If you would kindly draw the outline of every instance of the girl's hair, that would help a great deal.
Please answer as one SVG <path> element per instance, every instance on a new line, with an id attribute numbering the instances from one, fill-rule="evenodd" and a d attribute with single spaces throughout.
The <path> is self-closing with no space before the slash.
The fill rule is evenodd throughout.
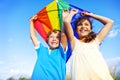
<path id="1" fill-rule="evenodd" d="M 88 43 L 89 42 L 95 39 L 96 37 L 96 33 L 94 33 L 93 31 L 91 32 L 86 36 L 82 37 L 84 38 L 84 42 Z M 76 23 L 76 27 L 80 25 L 80 24 L 86 20 L 89 21 L 91 28 L 92 31 L 92 23 L 90 19 L 88 18 L 90 17 L 81 17 L 83 18 L 79 18 L 75 23 Z M 76 29 L 76 28 L 75 27 L 75 29 Z"/>

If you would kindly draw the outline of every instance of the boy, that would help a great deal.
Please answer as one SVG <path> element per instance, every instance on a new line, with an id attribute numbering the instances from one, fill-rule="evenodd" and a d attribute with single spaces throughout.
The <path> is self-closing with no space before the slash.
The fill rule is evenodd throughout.
<path id="1" fill-rule="evenodd" d="M 37 15 L 33 16 L 30 20 L 30 33 L 31 39 L 36 49 L 37 53 L 37 59 L 33 72 L 31 79 L 32 80 L 65 80 L 66 64 L 66 54 L 64 54 L 64 51 L 66 47 L 67 39 L 66 41 L 66 37 L 63 32 L 62 34 L 61 31 L 57 30 L 53 30 L 49 32 L 48 36 L 47 41 L 49 48 L 48 47 L 44 47 L 44 45 L 42 45 L 36 36 L 35 30 L 34 27 L 34 20 L 38 19 L 37 18 Z M 61 45 L 60 43 L 61 40 Z"/>

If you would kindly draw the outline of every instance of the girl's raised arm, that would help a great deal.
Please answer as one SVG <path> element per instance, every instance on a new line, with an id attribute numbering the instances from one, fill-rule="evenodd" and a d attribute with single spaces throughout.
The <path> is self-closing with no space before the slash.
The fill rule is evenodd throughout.
<path id="1" fill-rule="evenodd" d="M 100 44 L 107 35 L 110 31 L 112 27 L 114 22 L 112 22 L 114 21 L 106 17 L 94 14 L 92 13 L 84 12 L 81 14 L 85 16 L 89 16 L 93 18 L 94 18 L 104 24 L 104 25 L 100 31 L 98 32 L 97 37 L 99 41 Z"/>
<path id="2" fill-rule="evenodd" d="M 69 12 L 68 10 L 64 10 L 63 13 L 63 23 L 65 27 L 65 31 L 69 40 L 70 40 L 70 41 L 71 46 L 72 50 L 75 43 L 74 39 L 75 41 L 75 39 L 74 35 L 71 24 L 72 17 L 77 13 L 78 13 L 78 10 L 74 9 L 73 9 Z"/>

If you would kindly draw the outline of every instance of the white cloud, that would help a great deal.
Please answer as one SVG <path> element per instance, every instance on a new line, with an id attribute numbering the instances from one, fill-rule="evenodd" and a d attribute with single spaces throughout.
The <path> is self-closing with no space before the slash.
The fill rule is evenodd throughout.
<path id="1" fill-rule="evenodd" d="M 20 77 L 24 77 L 29 78 L 31 74 L 30 73 L 30 72 L 26 70 L 16 69 L 11 69 L 5 72 L 0 73 L 0 79 L 5 80 L 11 77 L 13 77 L 17 79 Z"/>
<path id="2" fill-rule="evenodd" d="M 118 30 L 117 28 L 116 30 L 109 31 L 111 32 L 108 34 L 108 37 L 112 38 L 118 36 L 118 35 L 120 32 L 119 28 Z"/>
<path id="3" fill-rule="evenodd" d="M 9 74 L 14 75 L 12 76 L 16 75 L 20 76 L 18 75 L 28 74 L 29 76 L 29 72 L 25 70 L 12 69 L 9 71 Z"/>
<path id="4" fill-rule="evenodd" d="M 22 62 L 17 61 L 17 63 L 13 61 L 11 64 L 11 62 L 4 65 L 2 66 L 4 67 L 0 67 L 1 68 L 0 71 L 0 80 L 6 80 L 11 77 L 13 77 L 17 79 L 20 77 L 24 77 L 29 78 L 31 76 L 32 72 L 31 64 L 29 62 L 25 62 L 21 61 Z M 6 67 L 6 65 L 7 65 L 7 66 Z M 29 67 L 28 68 L 28 66 L 29 66 Z"/>
<path id="5" fill-rule="evenodd" d="M 4 64 L 4 61 L 0 61 L 0 64 Z"/>
<path id="6" fill-rule="evenodd" d="M 117 58 L 114 58 L 106 60 L 107 63 L 110 71 L 111 73 L 117 76 L 120 72 L 120 57 L 115 57 Z"/>
<path id="7" fill-rule="evenodd" d="M 120 57 L 115 57 L 117 58 L 108 59 L 105 61 L 109 64 L 107 65 L 120 65 Z"/>
<path id="8" fill-rule="evenodd" d="M 113 27 L 113 29 L 109 32 L 108 37 L 112 38 L 118 36 L 118 35 L 120 32 L 120 26 L 119 21 L 116 21 L 116 22 Z"/>
<path id="9" fill-rule="evenodd" d="M 9 38 L 8 40 L 8 44 L 9 43 L 13 42 L 13 38 Z"/>

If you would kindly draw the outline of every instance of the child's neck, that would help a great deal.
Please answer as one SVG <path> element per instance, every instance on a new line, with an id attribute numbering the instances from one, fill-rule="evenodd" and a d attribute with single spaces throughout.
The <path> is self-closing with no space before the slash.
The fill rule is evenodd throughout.
<path id="1" fill-rule="evenodd" d="M 82 42 L 85 42 L 86 37 L 85 39 L 85 37 L 82 37 L 78 39 Z"/>
<path id="2" fill-rule="evenodd" d="M 54 48 L 48 48 L 51 50 L 57 49 L 58 47 Z"/>

